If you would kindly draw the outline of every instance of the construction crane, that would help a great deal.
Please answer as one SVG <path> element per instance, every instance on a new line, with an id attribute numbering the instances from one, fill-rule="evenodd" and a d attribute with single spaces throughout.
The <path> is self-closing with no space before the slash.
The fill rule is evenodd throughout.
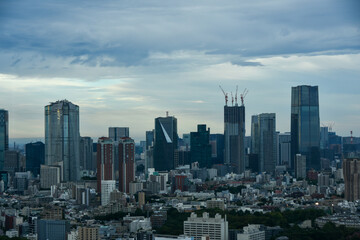
<path id="1" fill-rule="evenodd" d="M 237 100 L 238 86 L 236 86 L 235 100 L 235 105 L 237 106 L 238 105 Z"/>
<path id="2" fill-rule="evenodd" d="M 244 104 L 244 100 L 249 91 L 247 91 L 249 90 L 245 88 L 244 92 L 241 94 L 240 95 L 242 107 Z"/>
<path id="3" fill-rule="evenodd" d="M 223 93 L 225 97 L 225 104 L 227 107 L 228 97 L 228 93 L 225 93 L 225 92 L 221 86 L 219 84 L 219 86 Z"/>

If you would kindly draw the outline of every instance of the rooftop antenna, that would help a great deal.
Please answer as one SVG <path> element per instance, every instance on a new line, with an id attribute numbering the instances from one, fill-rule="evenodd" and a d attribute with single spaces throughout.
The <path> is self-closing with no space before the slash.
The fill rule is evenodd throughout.
<path id="1" fill-rule="evenodd" d="M 238 86 L 236 86 L 235 100 L 235 105 L 238 106 L 237 100 Z"/>
<path id="2" fill-rule="evenodd" d="M 225 93 L 225 92 L 221 86 L 219 84 L 219 86 L 223 93 L 225 97 L 225 104 L 227 107 L 228 97 L 228 93 Z"/>
<path id="3" fill-rule="evenodd" d="M 241 94 L 240 95 L 242 107 L 244 104 L 244 100 L 249 91 L 247 90 L 249 89 L 245 88 L 243 93 Z"/>
<path id="4" fill-rule="evenodd" d="M 231 93 L 232 105 L 233 107 L 234 102 L 234 98 L 232 92 Z"/>

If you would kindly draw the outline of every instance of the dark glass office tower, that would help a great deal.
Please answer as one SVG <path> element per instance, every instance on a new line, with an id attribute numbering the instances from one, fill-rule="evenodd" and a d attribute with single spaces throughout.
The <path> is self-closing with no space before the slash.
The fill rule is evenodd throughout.
<path id="1" fill-rule="evenodd" d="M 75 181 L 79 180 L 80 164 L 80 152 L 79 113 L 79 107 L 66 100 L 54 102 L 49 105 L 45 106 L 45 165 L 63 165 L 63 171 L 62 181 Z"/>
<path id="2" fill-rule="evenodd" d="M 0 109 L 0 171 L 3 170 L 4 166 L 5 156 L 5 151 L 9 150 L 8 149 L 8 111 L 3 109 Z"/>
<path id="3" fill-rule="evenodd" d="M 171 115 L 166 117 L 160 117 L 155 119 L 154 145 L 154 168 L 158 171 L 166 171 L 170 170 L 174 168 L 174 153 L 177 148 L 178 144 L 177 123 L 177 119 Z"/>
<path id="4" fill-rule="evenodd" d="M 35 177 L 39 174 L 40 174 L 40 165 L 44 164 L 45 160 L 45 146 L 43 142 L 37 142 L 33 143 L 27 143 L 25 147 L 26 151 L 26 169 L 27 171 L 31 171 Z"/>
<path id="5" fill-rule="evenodd" d="M 319 106 L 318 86 L 307 86 L 303 85 L 303 86 L 292 87 L 291 112 L 291 160 L 293 164 L 294 162 L 296 154 L 301 154 L 306 156 L 306 165 L 307 169 L 313 168 L 319 171 L 320 167 L 320 129 Z"/>
<path id="6" fill-rule="evenodd" d="M 210 129 L 206 130 L 206 125 L 198 125 L 198 131 L 196 132 L 191 132 L 190 135 L 190 150 L 191 162 L 198 162 L 201 169 L 202 168 L 211 168 L 212 164 L 211 157 L 211 145 L 209 141 L 210 139 Z"/>
<path id="7" fill-rule="evenodd" d="M 244 105 L 240 106 L 224 106 L 224 124 L 225 132 L 224 130 L 225 142 L 225 164 L 228 164 L 232 166 L 235 173 L 240 173 L 244 172 L 245 168 L 245 148 L 244 144 L 245 138 L 245 109 Z"/>

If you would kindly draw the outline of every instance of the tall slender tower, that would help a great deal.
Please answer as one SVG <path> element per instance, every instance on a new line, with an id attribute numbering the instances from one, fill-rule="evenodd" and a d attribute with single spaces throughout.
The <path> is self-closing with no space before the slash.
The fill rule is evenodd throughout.
<path id="1" fill-rule="evenodd" d="M 291 110 L 291 160 L 293 164 L 294 162 L 296 154 L 301 154 L 306 156 L 306 165 L 307 169 L 313 168 L 316 170 L 320 170 L 320 130 L 319 105 L 318 86 L 311 86 L 301 85 L 303 86 L 292 87 Z M 296 165 L 292 164 L 290 165 L 294 166 Z"/>
<path id="2" fill-rule="evenodd" d="M 174 153 L 178 146 L 177 121 L 176 117 L 170 116 L 165 117 L 160 117 L 155 119 L 154 145 L 154 166 L 157 171 L 166 171 L 174 169 Z"/>
<path id="3" fill-rule="evenodd" d="M 134 140 L 128 137 L 125 137 L 120 139 L 118 143 L 119 169 L 119 191 L 129 193 L 129 183 L 135 180 L 135 144 Z"/>
<path id="4" fill-rule="evenodd" d="M 345 186 L 345 199 L 349 201 L 354 201 L 360 199 L 360 159 L 353 158 L 343 159 L 343 170 Z"/>
<path id="5" fill-rule="evenodd" d="M 244 144 L 245 140 L 245 105 L 238 106 L 237 104 L 234 106 L 230 106 L 224 105 L 224 120 L 225 152 L 225 164 L 230 164 L 233 168 L 236 173 L 240 173 L 244 172 L 245 168 L 245 148 Z"/>
<path id="6" fill-rule="evenodd" d="M 54 102 L 49 105 L 45 106 L 45 165 L 63 165 L 62 174 L 62 181 L 75 181 L 79 180 L 79 165 L 80 161 L 79 146 L 80 142 L 79 123 L 79 107 L 66 100 Z"/>
<path id="7" fill-rule="evenodd" d="M 274 173 L 277 157 L 277 148 L 276 121 L 276 117 L 275 113 L 264 113 L 252 116 L 252 137 L 251 135 L 252 141 L 252 153 L 258 154 L 259 164 L 259 169 L 261 172 L 265 171 L 269 173 Z"/>
<path id="8" fill-rule="evenodd" d="M 0 109 L 0 170 L 2 171 L 4 167 L 5 155 L 5 151 L 8 150 L 8 111 L 3 109 Z"/>

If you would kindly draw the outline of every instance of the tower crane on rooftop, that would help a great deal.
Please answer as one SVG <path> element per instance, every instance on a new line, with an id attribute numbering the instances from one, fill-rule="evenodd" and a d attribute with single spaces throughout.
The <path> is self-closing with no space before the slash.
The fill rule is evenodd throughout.
<path id="1" fill-rule="evenodd" d="M 247 88 L 245 88 L 243 93 L 241 94 L 240 95 L 242 107 L 244 104 L 244 100 L 249 91 Z"/>
<path id="2" fill-rule="evenodd" d="M 237 100 L 238 86 L 236 86 L 235 100 L 235 105 L 238 106 Z"/>
<path id="3" fill-rule="evenodd" d="M 221 86 L 219 84 L 219 86 L 223 93 L 225 97 L 225 104 L 227 107 L 228 97 L 228 93 L 225 93 L 225 92 Z"/>

